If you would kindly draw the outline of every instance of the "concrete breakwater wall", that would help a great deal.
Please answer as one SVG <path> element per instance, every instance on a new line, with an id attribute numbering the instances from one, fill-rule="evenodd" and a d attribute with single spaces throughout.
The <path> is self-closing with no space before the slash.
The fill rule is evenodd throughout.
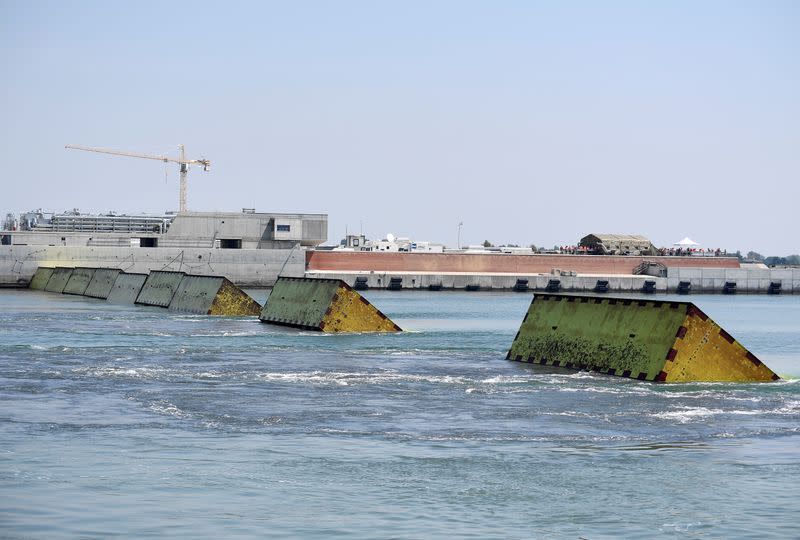
<path id="1" fill-rule="evenodd" d="M 358 271 L 435 273 L 444 274 L 475 273 L 525 274 L 529 275 L 550 273 L 555 269 L 582 274 L 623 275 L 635 274 L 635 269 L 644 262 L 652 262 L 667 268 L 686 267 L 729 269 L 741 268 L 736 257 L 638 256 L 598 256 L 555 254 L 527 254 L 523 255 L 495 253 L 478 254 L 448 253 L 368 252 L 320 251 L 306 252 L 307 262 L 306 266 L 309 271 L 353 272 Z"/>
<path id="2" fill-rule="evenodd" d="M 780 284 L 780 293 L 791 294 L 800 294 L 800 268 L 750 268 L 728 269 L 696 268 L 667 268 L 667 287 L 669 291 L 674 291 L 680 286 L 681 282 L 689 283 L 692 292 L 724 292 L 726 285 L 733 284 L 736 293 L 765 293 L 769 292 L 771 284 Z"/>
<path id="3" fill-rule="evenodd" d="M 650 276 L 618 275 L 601 277 L 593 276 L 568 276 L 547 274 L 539 275 L 513 274 L 515 275 L 486 273 L 478 274 L 451 274 L 400 272 L 373 273 L 365 272 L 334 272 L 306 271 L 306 277 L 340 279 L 352 286 L 358 287 L 357 279 L 371 289 L 423 289 L 514 290 L 519 280 L 527 280 L 527 287 L 531 290 L 545 290 L 552 280 L 559 280 L 560 290 L 575 291 L 592 291 L 596 286 L 598 280 L 607 280 L 609 290 L 624 292 L 641 290 L 646 281 L 652 281 L 659 292 L 666 292 L 667 282 L 666 278 L 655 278 Z"/>
<path id="4" fill-rule="evenodd" d="M 110 247 L 28 246 L 0 246 L 0 286 L 27 286 L 38 266 L 62 266 L 118 269 L 130 273 L 148 273 L 154 270 L 178 271 L 200 275 L 225 275 L 236 285 L 244 287 L 272 287 L 278 276 L 336 278 L 354 286 L 357 277 L 365 280 L 368 288 L 428 288 L 493 290 L 514 289 L 518 279 L 527 280 L 528 289 L 544 291 L 552 280 L 559 280 L 559 290 L 581 292 L 594 291 L 599 281 L 605 281 L 608 292 L 640 292 L 647 281 L 652 282 L 652 292 L 675 293 L 683 281 L 689 284 L 691 292 L 720 293 L 724 290 L 740 293 L 765 293 L 779 283 L 781 294 L 800 294 L 800 269 L 765 269 L 740 267 L 736 259 L 719 257 L 618 257 L 567 255 L 554 255 L 370 253 L 307 251 L 299 249 L 118 248 Z M 632 274 L 633 270 L 644 262 L 655 262 L 666 268 L 666 278 Z"/>
<path id="5" fill-rule="evenodd" d="M 643 292 L 646 282 L 650 282 L 650 293 L 677 293 L 682 282 L 690 284 L 686 293 L 759 293 L 800 294 L 800 268 L 774 269 L 741 268 L 733 269 L 691 268 L 667 268 L 667 277 L 656 277 L 644 275 L 587 275 L 464 273 L 376 272 L 306 271 L 306 277 L 340 279 L 357 288 L 361 285 L 371 289 L 423 289 L 510 290 L 519 289 L 518 284 L 526 281 L 527 290 L 583 292 Z M 781 284 L 776 291 L 773 284 Z M 556 281 L 558 288 L 553 288 Z"/>
<path id="6" fill-rule="evenodd" d="M 237 286 L 258 287 L 271 287 L 279 275 L 302 277 L 305 266 L 305 255 L 303 249 L 239 249 L 110 247 L 13 245 L 0 247 L 0 286 L 27 287 L 38 266 L 67 267 L 116 268 L 129 273 L 148 273 L 154 270 L 178 271 L 200 275 L 225 275 Z"/>

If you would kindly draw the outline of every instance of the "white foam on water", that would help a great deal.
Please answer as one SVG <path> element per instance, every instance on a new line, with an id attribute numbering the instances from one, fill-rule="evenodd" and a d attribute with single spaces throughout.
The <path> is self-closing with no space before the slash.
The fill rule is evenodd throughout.
<path id="1" fill-rule="evenodd" d="M 410 382 L 414 383 L 421 382 L 440 384 L 451 384 L 464 385 L 474 381 L 464 377 L 444 375 L 428 375 L 406 374 L 391 372 L 374 373 L 352 372 L 333 372 L 314 371 L 310 372 L 269 372 L 256 374 L 257 379 L 273 382 L 303 383 L 344 385 L 355 384 L 380 384 Z"/>
<path id="2" fill-rule="evenodd" d="M 388 356 L 409 356 L 411 357 L 418 356 L 421 354 L 431 354 L 431 351 L 424 350 L 418 349 L 408 349 L 400 351 L 393 351 L 389 352 Z M 365 352 L 363 351 L 358 351 L 356 350 L 352 352 Z"/>
<path id="3" fill-rule="evenodd" d="M 777 414 L 796 414 L 800 413 L 800 401 L 794 400 L 787 402 L 784 406 L 779 408 L 774 411 Z"/>
<path id="4" fill-rule="evenodd" d="M 489 387 L 483 388 L 471 387 L 466 390 L 466 393 L 475 393 L 485 395 L 493 395 L 498 394 L 502 395 L 525 394 L 534 394 L 543 392 L 543 388 L 539 386 L 528 386 L 522 387 L 516 386 L 518 387 Z"/>
<path id="5" fill-rule="evenodd" d="M 221 331 L 219 332 L 215 332 L 193 333 L 189 334 L 189 337 L 250 337 L 263 335 L 263 332 L 248 331 Z"/>
<path id="6" fill-rule="evenodd" d="M 224 376 L 225 375 L 220 373 L 214 372 L 201 372 L 203 373 L 198 373 L 194 375 L 196 378 L 207 379 L 216 379 Z"/>
<path id="7" fill-rule="evenodd" d="M 170 371 L 162 368 L 144 367 L 132 367 L 109 366 L 105 367 L 81 367 L 73 369 L 73 373 L 91 377 L 105 378 L 120 377 L 143 379 L 154 379 L 171 373 Z"/>
<path id="8" fill-rule="evenodd" d="M 763 401 L 761 397 L 749 396 L 737 396 L 732 394 L 734 390 L 728 391 L 717 391 L 704 390 L 700 391 L 685 391 L 653 392 L 668 399 L 703 399 L 707 398 L 718 399 L 722 399 L 732 401 L 757 402 Z M 729 383 L 732 384 L 739 384 L 737 383 Z"/>
<path id="9" fill-rule="evenodd" d="M 541 413 L 541 415 L 546 416 L 558 416 L 569 417 L 592 418 L 599 418 L 597 415 L 578 411 L 560 411 L 556 412 L 546 411 Z"/>
<path id="10" fill-rule="evenodd" d="M 620 395 L 618 394 L 631 395 L 646 395 L 646 393 L 628 389 L 619 389 L 604 387 L 580 386 L 582 387 L 560 387 L 556 389 L 558 392 L 571 393 L 590 393 L 611 394 Z"/>
<path id="11" fill-rule="evenodd" d="M 189 417 L 189 414 L 182 410 L 172 403 L 165 401 L 151 403 L 148 409 L 158 414 L 170 416 L 177 418 L 184 419 Z"/>
<path id="12" fill-rule="evenodd" d="M 522 383 L 537 382 L 535 377 L 531 376 L 530 377 L 518 376 L 496 376 L 478 381 L 484 384 L 517 384 Z"/>
<path id="13" fill-rule="evenodd" d="M 721 409 L 710 409 L 703 407 L 691 408 L 693 407 L 684 407 L 679 410 L 667 411 L 655 413 L 651 413 L 649 416 L 662 419 L 671 420 L 675 420 L 681 423 L 687 423 L 695 420 L 707 418 L 713 416 L 722 414 L 726 412 Z"/>
<path id="14" fill-rule="evenodd" d="M 688 423 L 694 421 L 700 421 L 708 418 L 722 415 L 753 416 L 777 414 L 793 414 L 797 412 L 796 408 L 785 408 L 761 410 L 723 409 L 717 408 L 695 407 L 681 407 L 680 409 L 648 414 L 652 417 L 669 420 L 675 420 L 680 423 Z"/>

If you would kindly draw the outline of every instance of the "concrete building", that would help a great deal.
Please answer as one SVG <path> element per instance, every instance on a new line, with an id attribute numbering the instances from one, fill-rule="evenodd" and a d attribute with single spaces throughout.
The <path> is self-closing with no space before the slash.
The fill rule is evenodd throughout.
<path id="1" fill-rule="evenodd" d="M 427 241 L 415 241 L 406 237 L 397 237 L 389 232 L 384 239 L 373 241 L 366 238 L 363 234 L 359 235 L 347 235 L 340 243 L 340 245 L 332 249 L 332 251 L 385 252 L 397 253 L 402 252 L 431 253 L 444 253 L 444 245 Z"/>
<path id="2" fill-rule="evenodd" d="M 217 213 L 185 212 L 177 216 L 162 240 L 164 247 L 211 247 L 225 249 L 285 249 L 297 245 L 311 247 L 319 245 L 327 240 L 327 214 L 278 214 L 249 212 L 235 213 Z"/>
<path id="3" fill-rule="evenodd" d="M 7 245 L 142 247 L 188 247 L 226 249 L 287 249 L 297 245 L 311 247 L 321 244 L 327 240 L 327 214 L 258 213 L 248 209 L 242 212 L 187 212 L 178 214 L 152 215 L 81 214 L 76 211 L 48 216 L 39 212 L 37 219 L 21 220 L 33 226 L 0 231 L 0 244 Z"/>
<path id="4" fill-rule="evenodd" d="M 75 212 L 50 216 L 42 214 L 23 221 L 31 226 L 0 231 L 0 286 L 25 286 L 39 266 L 77 266 L 118 268 L 130 272 L 148 272 L 152 270 L 176 270 L 203 275 L 223 275 L 240 286 L 272 286 L 279 275 L 299 277 L 303 275 L 305 261 L 304 250 L 324 242 L 327 238 L 327 214 L 309 214 L 256 213 L 253 209 L 240 212 L 188 212 L 175 215 L 151 216 L 86 215 Z"/>

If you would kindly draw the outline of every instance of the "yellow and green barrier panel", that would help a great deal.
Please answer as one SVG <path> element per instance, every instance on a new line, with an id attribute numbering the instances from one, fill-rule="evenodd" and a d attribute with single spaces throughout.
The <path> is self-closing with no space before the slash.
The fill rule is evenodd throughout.
<path id="1" fill-rule="evenodd" d="M 588 370 L 649 381 L 666 382 L 717 381 L 738 382 L 777 381 L 778 376 L 728 333 L 691 302 L 658 301 L 560 294 L 536 294 L 507 355 L 508 360 L 579 370 Z"/>
<path id="2" fill-rule="evenodd" d="M 185 275 L 180 282 L 168 306 L 169 310 L 208 315 L 237 316 L 258 316 L 261 310 L 261 305 L 226 278 L 218 276 Z"/>
<path id="3" fill-rule="evenodd" d="M 260 315 L 262 322 L 330 333 L 349 332 L 398 332 L 402 329 L 343 281 L 335 279 L 301 278 L 281 277 L 276 282 Z"/>

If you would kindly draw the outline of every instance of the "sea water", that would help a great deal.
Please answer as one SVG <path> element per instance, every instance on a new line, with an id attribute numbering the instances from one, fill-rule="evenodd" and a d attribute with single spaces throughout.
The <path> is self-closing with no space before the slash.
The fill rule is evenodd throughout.
<path id="1" fill-rule="evenodd" d="M 0 538 L 279 538 L 283 537 L 414 538 L 798 538 L 800 527 L 800 296 L 693 296 L 689 298 L 785 379 L 763 384 L 660 384 L 505 361 L 505 355 L 531 300 L 531 294 L 446 292 L 370 291 L 367 297 L 408 332 L 394 335 L 328 335 L 265 325 L 252 318 L 213 318 L 42 292 L 3 290 L 0 301 Z M 266 292 L 251 291 L 260 302 Z"/>

